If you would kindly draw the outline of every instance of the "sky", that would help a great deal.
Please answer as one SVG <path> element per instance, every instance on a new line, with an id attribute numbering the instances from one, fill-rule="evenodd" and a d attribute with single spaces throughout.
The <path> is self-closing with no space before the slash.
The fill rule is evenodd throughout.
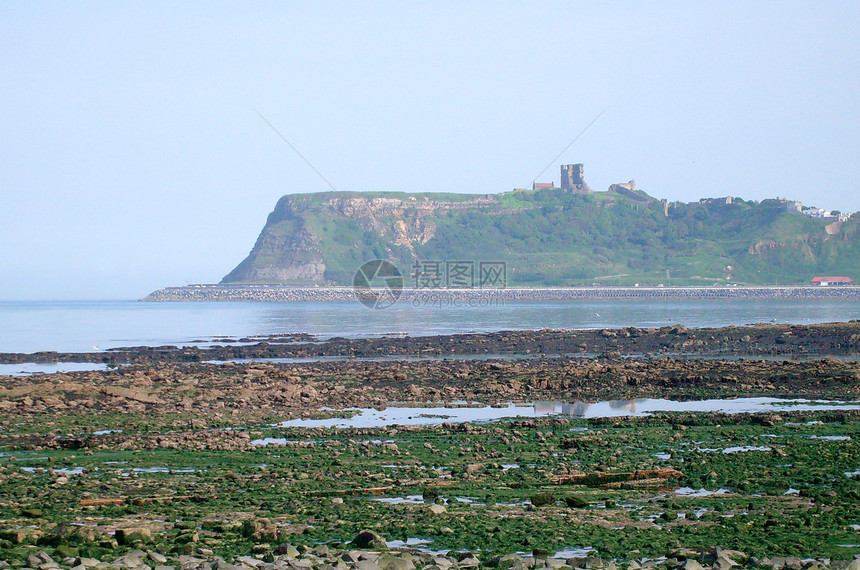
<path id="1" fill-rule="evenodd" d="M 559 183 L 559 165 L 584 162 L 586 182 L 597 191 L 630 179 L 654 197 L 685 201 L 730 195 L 750 200 L 784 197 L 843 212 L 860 211 L 860 2 L 843 2 L 349 2 L 81 2 L 1 2 L 0 9 L 0 299 L 135 299 L 164 286 L 217 282 L 247 255 L 279 196 L 329 190 L 369 190 L 499 193 L 537 181 Z M 321 178 L 259 116 L 263 116 L 322 174 Z M 600 117 L 556 161 L 550 162 L 596 117 Z"/>

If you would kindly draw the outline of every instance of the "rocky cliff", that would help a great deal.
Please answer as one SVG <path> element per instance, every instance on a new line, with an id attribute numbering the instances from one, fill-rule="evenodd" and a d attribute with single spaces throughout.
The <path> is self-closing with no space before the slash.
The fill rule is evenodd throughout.
<path id="1" fill-rule="evenodd" d="M 407 280 L 417 263 L 465 261 L 477 266 L 481 261 L 504 262 L 508 284 L 517 286 L 636 285 L 707 285 L 736 282 L 773 285 L 804 284 L 818 274 L 846 275 L 860 281 L 860 232 L 857 218 L 842 223 L 836 233 L 830 223 L 787 213 L 778 201 L 749 202 L 739 199 L 665 205 L 639 190 L 630 189 L 632 182 L 611 188 L 608 192 L 574 193 L 558 189 L 521 190 L 493 195 L 426 193 L 363 193 L 337 192 L 286 195 L 279 200 L 248 257 L 224 278 L 221 283 L 269 283 L 299 285 L 350 285 L 357 268 L 370 259 L 386 259 L 396 264 Z"/>
<path id="2" fill-rule="evenodd" d="M 493 196 L 455 196 L 457 200 L 443 199 L 444 195 L 424 194 L 398 194 L 325 193 L 310 195 L 287 195 L 279 200 L 249 256 L 223 279 L 222 283 L 245 282 L 303 284 L 344 283 L 362 262 L 372 258 L 393 258 L 401 261 L 419 257 L 415 247 L 426 243 L 434 237 L 437 227 L 436 218 L 454 211 L 488 211 L 500 209 L 501 202 Z"/>

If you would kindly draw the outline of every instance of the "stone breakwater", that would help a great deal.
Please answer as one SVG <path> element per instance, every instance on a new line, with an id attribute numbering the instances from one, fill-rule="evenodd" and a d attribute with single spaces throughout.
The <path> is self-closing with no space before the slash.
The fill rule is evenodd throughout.
<path id="1" fill-rule="evenodd" d="M 400 302 L 413 302 L 422 303 L 455 300 L 489 300 L 510 301 L 525 300 L 548 301 L 590 299 L 627 299 L 636 298 L 677 299 L 795 299 L 818 298 L 860 298 L 860 287 L 637 287 L 633 288 L 615 287 L 559 288 L 486 288 L 482 289 L 404 288 L 400 291 Z M 194 301 L 217 302 L 246 301 L 273 302 L 298 302 L 351 301 L 356 299 L 356 291 L 350 287 L 295 287 L 272 285 L 192 285 L 181 287 L 168 287 L 149 294 L 141 300 L 148 302 L 190 302 Z"/>

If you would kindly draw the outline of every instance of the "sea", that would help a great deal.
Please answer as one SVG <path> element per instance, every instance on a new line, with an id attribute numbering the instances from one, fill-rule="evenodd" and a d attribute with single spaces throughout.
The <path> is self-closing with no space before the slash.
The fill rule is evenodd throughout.
<path id="1" fill-rule="evenodd" d="M 42 351 L 83 352 L 135 346 L 193 345 L 204 346 L 223 338 L 252 343 L 268 335 L 307 333 L 322 339 L 338 337 L 420 336 L 507 330 L 619 328 L 629 326 L 653 328 L 678 324 L 693 328 L 764 323 L 812 324 L 860 319 L 860 300 L 847 298 L 821 299 L 635 299 L 548 301 L 508 301 L 488 300 L 427 304 L 400 302 L 383 309 L 368 308 L 357 301 L 268 303 L 264 302 L 196 302 L 152 303 L 133 300 L 79 301 L 0 301 L 0 353 L 29 353 Z"/>

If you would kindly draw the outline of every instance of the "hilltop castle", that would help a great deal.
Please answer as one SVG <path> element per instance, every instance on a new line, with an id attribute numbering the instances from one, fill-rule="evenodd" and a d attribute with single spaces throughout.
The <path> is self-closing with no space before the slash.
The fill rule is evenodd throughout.
<path id="1" fill-rule="evenodd" d="M 584 180 L 584 165 L 580 163 L 576 164 L 561 165 L 561 189 L 577 194 L 587 194 L 593 192 Z"/>
<path id="2" fill-rule="evenodd" d="M 584 180 L 584 165 L 580 163 L 576 164 L 561 165 L 561 189 L 576 194 L 587 194 L 593 192 Z M 542 183 L 535 181 L 532 185 L 532 190 L 547 189 L 555 189 L 554 182 Z"/>
<path id="3" fill-rule="evenodd" d="M 577 164 L 571 164 L 561 165 L 561 178 L 560 189 L 573 194 L 578 194 L 582 195 L 594 192 L 584 180 L 584 164 L 579 163 Z M 653 200 L 646 194 L 637 190 L 635 179 L 628 182 L 613 184 L 608 188 L 608 192 L 614 192 L 621 194 L 639 202 L 647 203 Z M 533 190 L 551 189 L 555 188 L 554 183 L 540 183 L 535 181 L 532 186 Z"/>

